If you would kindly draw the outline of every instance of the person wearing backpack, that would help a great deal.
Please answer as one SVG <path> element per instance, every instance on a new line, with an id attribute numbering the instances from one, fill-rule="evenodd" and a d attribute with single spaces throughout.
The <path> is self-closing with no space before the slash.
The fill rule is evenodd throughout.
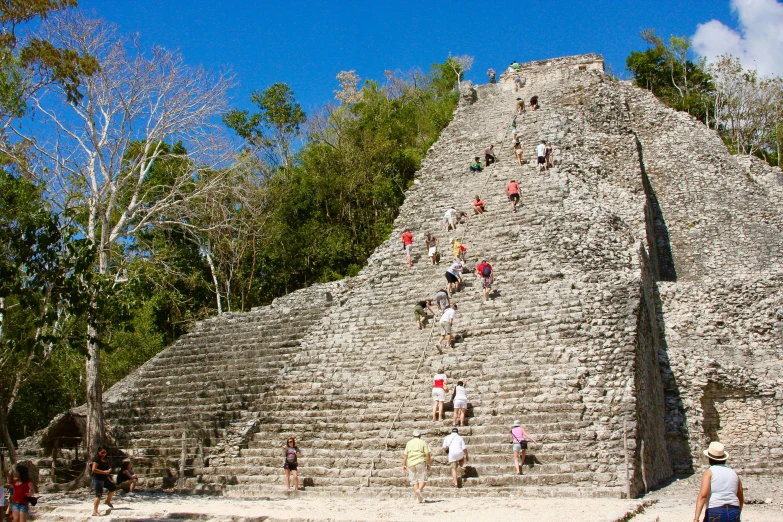
<path id="1" fill-rule="evenodd" d="M 482 259 L 482 262 L 477 267 L 477 272 L 480 278 L 483 296 L 485 301 L 489 299 L 489 294 L 491 290 L 491 287 L 494 281 L 494 274 L 492 266 L 488 263 L 486 259 Z"/>

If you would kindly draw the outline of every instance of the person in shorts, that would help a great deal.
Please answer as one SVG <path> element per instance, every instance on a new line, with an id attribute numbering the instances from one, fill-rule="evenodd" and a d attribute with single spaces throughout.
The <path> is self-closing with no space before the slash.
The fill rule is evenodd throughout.
<path id="1" fill-rule="evenodd" d="M 495 84 L 496 82 L 496 72 L 493 68 L 489 68 L 486 73 L 489 78 L 489 83 L 491 84 Z"/>
<path id="2" fill-rule="evenodd" d="M 443 443 L 442 447 L 444 451 L 448 456 L 448 460 L 453 480 L 454 487 L 459 487 L 459 471 L 469 459 L 467 447 L 464 440 L 460 435 L 457 427 L 453 427 L 451 434 L 445 437 Z"/>
<path id="3" fill-rule="evenodd" d="M 452 230 L 456 230 L 458 221 L 459 215 L 457 211 L 453 206 L 445 212 L 443 221 L 447 231 Z"/>
<path id="4" fill-rule="evenodd" d="M 290 437 L 287 441 L 283 449 L 285 477 L 287 491 L 291 491 L 290 482 L 290 478 L 293 474 L 294 482 L 294 486 L 295 490 L 299 490 L 298 471 L 298 458 L 301 457 L 301 453 L 296 444 L 295 437 Z"/>
<path id="5" fill-rule="evenodd" d="M 130 497 L 134 494 L 134 490 L 138 480 L 138 476 L 136 476 L 133 465 L 130 459 L 123 459 L 116 477 L 116 484 L 119 489 L 127 492 Z"/>
<path id="6" fill-rule="evenodd" d="M 517 138 L 514 142 L 513 147 L 514 153 L 519 165 L 522 166 L 523 164 L 523 150 L 521 142 Z"/>
<path id="7" fill-rule="evenodd" d="M 545 149 L 546 169 L 554 168 L 554 149 L 552 143 L 548 142 Z"/>
<path id="8" fill-rule="evenodd" d="M 453 426 L 457 427 L 457 421 L 459 417 L 460 426 L 464 426 L 467 407 L 467 396 L 463 381 L 458 381 L 454 391 L 452 400 L 453 404 Z"/>
<path id="9" fill-rule="evenodd" d="M 439 264 L 438 248 L 439 246 L 439 239 L 431 234 L 429 231 L 424 234 L 425 244 L 431 264 L 434 265 Z"/>
<path id="10" fill-rule="evenodd" d="M 463 268 L 461 263 L 459 261 L 455 261 L 449 268 L 445 273 L 445 275 L 447 282 L 447 288 L 449 295 L 453 295 L 453 293 L 459 291 L 460 279 L 461 273 Z"/>
<path id="11" fill-rule="evenodd" d="M 519 74 L 516 74 L 514 78 L 515 90 L 515 92 L 524 87 L 525 82 Z"/>
<path id="12" fill-rule="evenodd" d="M 480 279 L 483 297 L 485 301 L 489 299 L 489 294 L 491 291 L 491 287 L 494 281 L 494 273 L 492 265 L 488 263 L 486 259 L 482 259 L 481 263 L 477 267 L 477 272 Z"/>
<path id="13" fill-rule="evenodd" d="M 448 379 L 443 369 L 438 369 L 438 372 L 434 375 L 432 392 L 433 406 L 432 415 L 435 422 L 444 420 L 444 407 L 446 400 L 446 394 L 448 390 Z"/>
<path id="14" fill-rule="evenodd" d="M 508 198 L 511 203 L 513 212 L 517 212 L 517 205 L 520 200 L 519 191 L 520 191 L 518 183 L 512 178 L 506 187 L 506 193 Z"/>
<path id="15" fill-rule="evenodd" d="M 451 306 L 449 293 L 445 289 L 441 289 L 436 292 L 435 297 L 435 301 L 438 308 L 440 313 L 442 313 Z"/>
<path id="16" fill-rule="evenodd" d="M 532 442 L 536 442 L 521 426 L 519 421 L 515 419 L 511 431 L 512 450 L 514 455 L 514 459 L 517 475 L 522 474 L 521 467 L 525 462 L 527 447 L 528 449 L 528 441 Z"/>
<path id="17" fill-rule="evenodd" d="M 423 329 L 425 323 L 428 316 L 426 310 L 428 310 L 434 317 L 435 313 L 431 307 L 431 302 L 429 299 L 420 301 L 415 305 L 414 312 L 415 318 L 419 329 Z"/>
<path id="18" fill-rule="evenodd" d="M 546 142 L 542 140 L 536 147 L 536 151 L 539 169 L 539 171 L 544 171 L 546 168 Z"/>
<path id="19" fill-rule="evenodd" d="M 456 317 L 457 303 L 451 305 L 451 307 L 445 310 L 439 321 L 440 339 L 439 338 L 438 348 L 441 348 L 445 339 L 446 343 L 446 346 L 451 346 L 452 342 L 452 335 L 453 325 Z"/>
<path id="20" fill-rule="evenodd" d="M 411 269 L 412 265 L 411 253 L 413 245 L 413 235 L 410 230 L 411 229 L 406 228 L 401 236 L 402 241 L 404 250 L 406 255 L 406 267 Z"/>
<path id="21" fill-rule="evenodd" d="M 521 97 L 516 99 L 515 108 L 515 115 L 520 115 L 525 112 L 525 106 L 524 102 Z"/>
<path id="22" fill-rule="evenodd" d="M 485 205 L 478 195 L 476 195 L 473 204 L 474 215 L 483 215 L 485 211 Z"/>
<path id="23" fill-rule="evenodd" d="M 421 432 L 418 428 L 413 431 L 413 438 L 406 445 L 403 457 L 403 472 L 407 472 L 413 489 L 413 492 L 419 503 L 423 503 L 423 490 L 425 486 L 431 466 L 431 450 L 427 443 L 421 439 Z"/>
<path id="24" fill-rule="evenodd" d="M 29 476 L 29 471 L 27 467 L 23 465 L 17 465 L 14 473 L 12 479 L 13 492 L 11 496 L 11 514 L 14 522 L 27 522 L 29 514 L 30 502 L 27 498 L 33 494 L 35 490 L 33 482 Z"/>
<path id="25" fill-rule="evenodd" d="M 92 482 L 95 494 L 93 516 L 100 516 L 98 509 L 104 489 L 109 491 L 105 502 L 110 508 L 113 508 L 112 499 L 117 488 L 111 477 L 111 465 L 106 446 L 100 446 L 94 459 L 91 464 Z"/>

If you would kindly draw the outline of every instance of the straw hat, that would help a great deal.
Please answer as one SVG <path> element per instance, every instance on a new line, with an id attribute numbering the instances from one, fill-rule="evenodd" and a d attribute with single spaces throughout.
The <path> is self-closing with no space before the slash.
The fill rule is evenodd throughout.
<path id="1" fill-rule="evenodd" d="M 419 437 L 421 435 L 421 431 L 419 429 L 415 429 L 413 432 L 413 436 L 415 437 Z"/>
<path id="2" fill-rule="evenodd" d="M 710 442 L 708 449 L 703 451 L 703 454 L 710 459 L 717 461 L 726 461 L 730 455 L 724 449 L 724 445 L 719 442 Z"/>

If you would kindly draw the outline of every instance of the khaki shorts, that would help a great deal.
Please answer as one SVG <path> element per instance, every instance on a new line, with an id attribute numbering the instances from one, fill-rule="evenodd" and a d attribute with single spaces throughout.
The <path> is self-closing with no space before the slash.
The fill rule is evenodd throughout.
<path id="1" fill-rule="evenodd" d="M 411 485 L 415 485 L 419 483 L 423 483 L 427 481 L 428 476 L 427 471 L 426 462 L 421 462 L 413 466 L 408 467 L 408 474 Z"/>
<path id="2" fill-rule="evenodd" d="M 463 466 L 464 462 L 464 458 L 457 461 L 453 461 L 449 463 L 449 465 L 452 470 L 457 468 Z"/>
<path id="3" fill-rule="evenodd" d="M 450 335 L 452 332 L 452 326 L 449 322 L 445 321 L 441 321 L 443 322 L 439 322 L 440 332 L 441 335 Z"/>

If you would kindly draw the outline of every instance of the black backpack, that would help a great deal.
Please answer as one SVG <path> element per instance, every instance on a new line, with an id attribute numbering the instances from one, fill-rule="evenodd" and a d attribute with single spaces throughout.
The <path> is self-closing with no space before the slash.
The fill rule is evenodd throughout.
<path id="1" fill-rule="evenodd" d="M 483 277 L 487 278 L 491 276 L 492 271 L 489 264 L 485 264 L 482 269 L 482 277 Z"/>

